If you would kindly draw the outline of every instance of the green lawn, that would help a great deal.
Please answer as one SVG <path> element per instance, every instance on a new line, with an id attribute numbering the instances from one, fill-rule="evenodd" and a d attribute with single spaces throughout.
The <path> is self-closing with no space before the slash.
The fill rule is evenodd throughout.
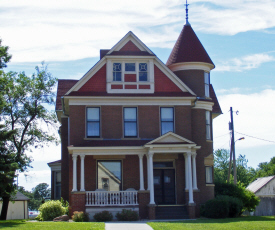
<path id="1" fill-rule="evenodd" d="M 27 222 L 24 220 L 8 220 L 6 221 L 0 221 L 0 229 L 3 230 L 14 230 L 18 229 L 23 230 L 47 230 L 45 229 L 54 230 L 104 230 L 105 228 L 105 224 L 103 223 L 89 222 L 84 223 L 80 222 Z"/>
<path id="2" fill-rule="evenodd" d="M 267 230 L 275 229 L 275 217 L 242 217 L 238 218 L 216 219 L 204 219 L 192 220 L 176 222 L 149 222 L 148 224 L 155 230 L 187 230 L 191 229 L 202 230 L 208 230 L 206 229 L 215 230 L 228 229 L 232 230 L 237 229 L 248 230 L 252 229 Z"/>

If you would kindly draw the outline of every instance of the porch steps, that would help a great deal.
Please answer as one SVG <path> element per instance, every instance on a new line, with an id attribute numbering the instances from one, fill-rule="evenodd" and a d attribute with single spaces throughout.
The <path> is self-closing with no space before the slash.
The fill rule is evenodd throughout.
<path id="1" fill-rule="evenodd" d="M 164 205 L 160 206 L 156 206 L 155 212 L 156 216 L 156 219 L 189 219 L 188 211 L 187 210 L 186 206 L 182 205 Z"/>

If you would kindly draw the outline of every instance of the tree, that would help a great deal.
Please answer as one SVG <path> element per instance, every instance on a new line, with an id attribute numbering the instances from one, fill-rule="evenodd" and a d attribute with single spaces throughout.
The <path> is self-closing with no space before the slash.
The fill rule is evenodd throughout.
<path id="1" fill-rule="evenodd" d="M 8 53 L 8 51 L 9 47 L 7 46 L 2 46 L 2 41 L 0 38 L 0 69 L 4 69 L 2 68 L 7 67 L 7 64 L 10 60 L 12 56 Z"/>
<path id="2" fill-rule="evenodd" d="M 6 155 L 12 156 L 13 162 L 17 164 L 17 168 L 22 172 L 26 170 L 30 167 L 31 159 L 26 155 L 26 151 L 30 151 L 30 146 L 43 147 L 43 144 L 51 142 L 57 142 L 57 138 L 46 129 L 56 124 L 57 120 L 54 112 L 49 112 L 46 106 L 54 103 L 54 96 L 53 89 L 56 83 L 56 79 L 47 71 L 47 67 L 42 62 L 42 68 L 37 67 L 35 68 L 36 72 L 30 77 L 23 72 L 18 73 L 16 72 L 1 73 L 0 89 L 1 89 L 0 93 L 5 102 L 1 105 L 2 109 L 0 116 L 0 118 L 7 130 L 14 132 L 10 141 L 6 141 L 5 144 L 8 152 Z M 1 214 L 1 219 L 6 219 L 7 209 L 4 203 L 8 205 L 10 194 L 8 193 L 2 196 L 3 202 L 3 206 Z M 12 181 L 6 181 L 7 185 L 12 186 Z M 14 170 L 12 173 L 14 179 L 16 177 Z M 43 129 L 42 125 L 46 125 Z"/>
<path id="3" fill-rule="evenodd" d="M 229 164 L 229 159 L 230 155 L 229 150 L 223 149 L 219 149 L 214 152 L 214 177 L 215 183 L 217 182 L 222 183 L 227 181 L 228 172 Z M 236 161 L 237 173 L 237 181 L 241 182 L 245 186 L 252 182 L 256 174 L 256 170 L 254 168 L 250 167 L 247 166 L 248 161 L 245 157 L 245 155 L 239 155 L 239 156 Z M 233 181 L 233 177 L 231 177 L 229 182 Z M 231 169 L 231 174 L 232 176 L 233 169 Z"/>
<path id="4" fill-rule="evenodd" d="M 43 200 L 49 197 L 50 197 L 51 193 L 51 189 L 47 187 L 49 187 L 50 186 L 46 183 L 41 183 L 39 184 L 34 188 L 33 189 L 34 198 L 36 199 L 40 199 Z"/>

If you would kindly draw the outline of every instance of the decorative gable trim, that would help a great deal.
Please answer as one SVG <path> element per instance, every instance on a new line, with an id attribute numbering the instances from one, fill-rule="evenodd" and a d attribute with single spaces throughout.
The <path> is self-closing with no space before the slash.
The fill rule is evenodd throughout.
<path id="1" fill-rule="evenodd" d="M 131 31 L 129 31 L 114 47 L 106 54 L 110 54 L 114 51 L 118 51 L 130 41 L 134 43 L 134 45 L 138 47 L 141 51 L 146 51 L 151 54 L 154 55 L 154 54 L 139 38 Z"/>
<path id="2" fill-rule="evenodd" d="M 195 143 L 187 139 L 172 132 L 169 132 L 165 134 L 147 143 L 146 145 L 152 144 L 165 143 L 173 143 L 177 144 L 181 142 L 187 143 L 189 144 L 193 144 Z"/>

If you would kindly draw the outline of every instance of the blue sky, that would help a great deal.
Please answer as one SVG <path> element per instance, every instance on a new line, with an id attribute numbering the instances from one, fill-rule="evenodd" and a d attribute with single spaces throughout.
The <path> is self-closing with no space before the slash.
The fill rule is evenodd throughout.
<path id="1" fill-rule="evenodd" d="M 138 0 L 128 1 L 124 0 L 116 1 L 107 0 L 99 1 L 91 0 L 65 1 L 38 1 L 32 0 L 21 1 L 17 0 L 11 1 L 2 0 L 0 12 L 0 36 L 4 45 L 10 46 L 10 53 L 14 56 L 7 70 L 24 71 L 30 75 L 34 71 L 34 67 L 44 61 L 48 64 L 48 69 L 55 77 L 65 79 L 79 79 L 99 60 L 99 49 L 108 49 L 117 43 L 129 30 L 133 31 L 165 64 L 185 21 L 184 1 L 170 0 L 156 0 L 152 1 Z M 189 20 L 194 30 L 216 66 L 211 73 L 211 81 L 218 97 L 223 114 L 214 120 L 214 148 L 229 148 L 228 122 L 230 117 L 228 112 L 231 106 L 240 113 L 234 116 L 236 139 L 244 135 L 245 139 L 236 143 L 236 153 L 245 155 L 248 160 L 248 165 L 256 168 L 260 162 L 269 161 L 275 154 L 275 41 L 275 0 L 267 0 L 258 1 L 250 0 L 234 0 L 230 1 L 210 0 L 189 0 Z M 42 182 L 50 183 L 50 171 L 46 163 L 60 158 L 60 146 L 52 146 L 29 153 L 34 159 L 32 170 L 19 176 L 19 184 L 29 189 Z M 271 142 L 256 139 L 251 137 L 257 137 Z"/>

